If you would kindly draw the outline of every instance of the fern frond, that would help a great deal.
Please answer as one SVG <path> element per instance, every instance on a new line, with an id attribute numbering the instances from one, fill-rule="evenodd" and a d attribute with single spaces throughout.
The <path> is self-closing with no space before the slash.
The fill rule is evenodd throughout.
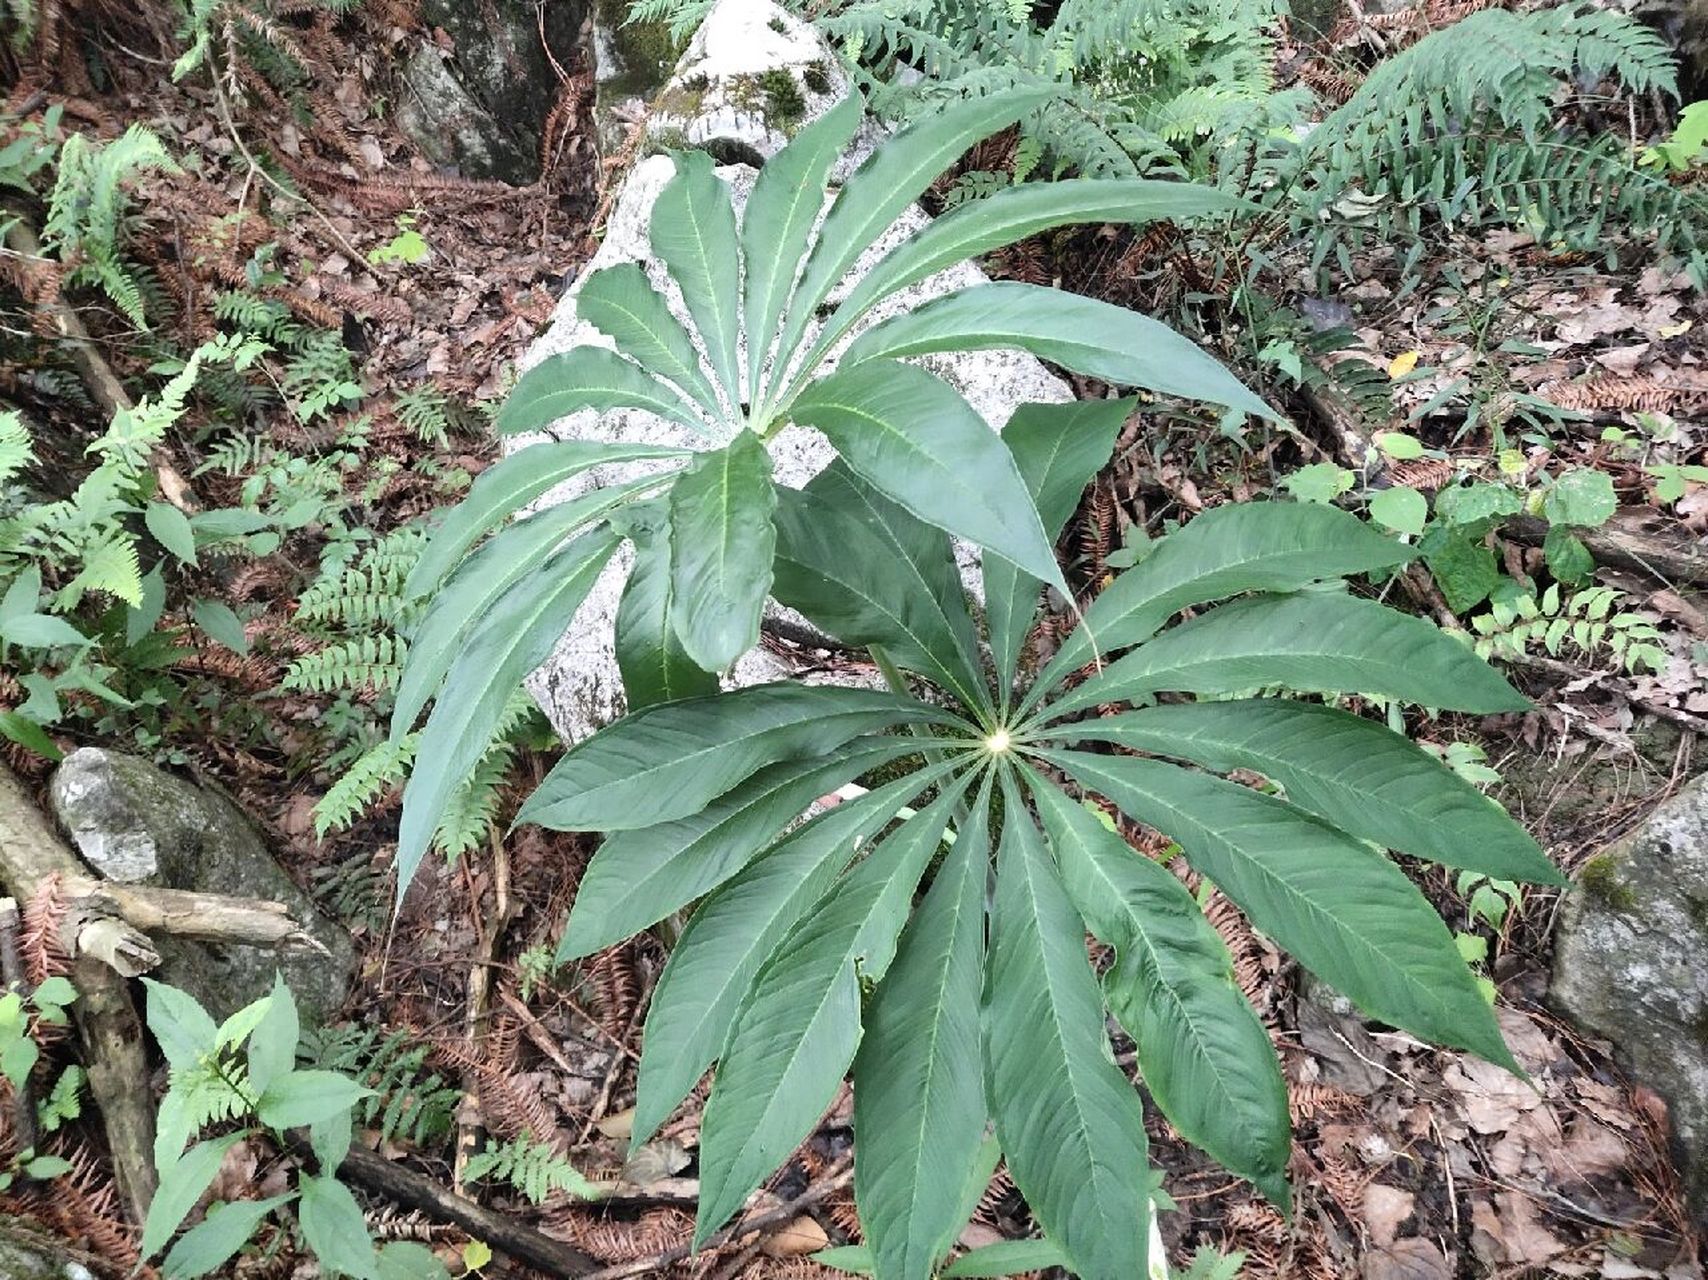
<path id="1" fill-rule="evenodd" d="M 320 650 L 293 660 L 280 682 L 280 689 L 328 693 L 344 690 L 366 692 L 395 690 L 400 677 L 407 650 L 406 642 L 390 634 L 364 636 L 332 643 Z"/>
<path id="2" fill-rule="evenodd" d="M 431 1046 L 412 1042 L 409 1033 L 347 1024 L 322 1030 L 310 1029 L 304 1033 L 304 1055 L 311 1067 L 342 1073 L 375 1092 L 357 1103 L 355 1117 L 362 1126 L 377 1129 L 385 1143 L 400 1140 L 422 1145 L 447 1134 L 453 1126 L 462 1091 L 425 1067 Z"/>
<path id="3" fill-rule="evenodd" d="M 7 484 L 34 458 L 31 439 L 20 415 L 14 411 L 0 412 L 0 486 Z"/>
<path id="4" fill-rule="evenodd" d="M 564 1191 L 579 1198 L 591 1198 L 597 1194 L 595 1188 L 569 1162 L 544 1143 L 534 1141 L 530 1133 L 524 1132 L 522 1136 L 503 1144 L 489 1144 L 484 1150 L 469 1159 L 466 1172 L 471 1179 L 492 1179 L 507 1183 L 521 1191 L 535 1204 L 543 1203 L 553 1191 Z"/>
<path id="5" fill-rule="evenodd" d="M 414 758 L 418 743 L 418 734 L 411 733 L 396 741 L 382 740 L 359 756 L 334 783 L 314 807 L 314 827 L 317 838 L 323 839 L 328 832 L 345 829 L 380 796 L 403 781 Z"/>
<path id="6" fill-rule="evenodd" d="M 134 607 L 142 607 L 142 580 L 135 537 L 121 530 L 85 553 L 80 571 L 56 597 L 64 608 L 72 608 L 85 592 L 94 591 L 103 592 Z"/>

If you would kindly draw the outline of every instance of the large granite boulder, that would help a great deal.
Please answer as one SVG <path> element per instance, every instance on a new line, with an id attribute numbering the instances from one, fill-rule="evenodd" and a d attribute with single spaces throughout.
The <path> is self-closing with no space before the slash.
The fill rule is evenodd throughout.
<path id="1" fill-rule="evenodd" d="M 348 934 L 319 910 L 274 858 L 260 832 L 227 796 L 166 772 L 145 758 L 85 747 L 68 756 L 53 775 L 50 798 L 57 817 L 85 861 L 105 878 L 118 882 L 258 898 L 282 903 L 325 952 L 281 954 L 270 949 L 216 945 L 163 936 L 152 938 L 163 960 L 154 976 L 193 994 L 218 1019 L 270 991 L 276 968 L 290 984 L 306 1019 L 321 1022 L 341 1004 L 355 969 L 355 948 Z"/>
<path id="2" fill-rule="evenodd" d="M 1588 863 L 1579 876 L 1579 889 L 1568 897 L 1558 930 L 1550 995 L 1561 1011 L 1591 1033 L 1606 1038 L 1638 1078 L 1668 1101 L 1674 1142 L 1687 1192 L 1699 1221 L 1708 1226 L 1708 778 L 1700 778 L 1656 809 L 1637 831 Z"/>
<path id="3" fill-rule="evenodd" d="M 720 166 L 717 174 L 729 183 L 739 212 L 752 189 L 759 162 L 779 150 L 796 127 L 836 101 L 842 81 L 819 93 L 817 74 L 833 75 L 834 62 L 816 32 L 766 0 L 719 0 L 661 96 L 654 140 L 660 145 L 697 141 L 752 162 Z M 579 740 L 623 712 L 622 687 L 612 645 L 612 629 L 629 560 L 621 555 L 602 577 L 551 658 L 530 679 L 529 688 L 566 741 Z M 1069 400 L 1068 387 L 1028 354 L 996 351 L 929 357 L 919 361 L 957 388 L 994 429 L 1000 429 L 1019 404 Z M 668 154 L 653 154 L 629 172 L 614 206 L 601 247 L 581 275 L 623 262 L 639 262 L 680 318 L 687 319 L 679 293 L 650 250 L 647 229 L 653 204 L 675 170 Z M 706 448 L 706 438 L 642 410 L 573 414 L 550 427 L 551 437 L 631 441 Z M 791 427 L 770 440 L 778 483 L 799 487 L 832 461 L 835 452 L 818 433 Z M 525 366 L 581 345 L 612 345 L 576 312 L 577 281 L 562 301 L 550 327 L 525 357 Z M 742 84 L 765 73 L 755 50 L 774 60 L 772 70 L 798 87 L 799 114 L 792 105 L 787 119 L 741 107 Z M 986 281 L 976 266 L 964 265 L 946 270 L 886 301 L 866 323 L 912 309 L 927 299 Z M 780 678 L 797 670 L 788 656 L 762 646 L 738 661 L 726 680 L 732 687 Z M 830 300 L 835 302 L 888 251 L 928 222 L 924 212 L 913 206 L 855 267 Z M 644 465 L 592 469 L 546 496 L 544 505 L 565 501 L 593 488 L 644 473 Z M 812 637 L 803 621 L 774 606 L 767 615 L 772 630 L 792 638 Z M 962 568 L 976 586 L 976 554 L 962 547 Z M 539 440 L 534 435 L 506 441 L 512 450 Z"/>

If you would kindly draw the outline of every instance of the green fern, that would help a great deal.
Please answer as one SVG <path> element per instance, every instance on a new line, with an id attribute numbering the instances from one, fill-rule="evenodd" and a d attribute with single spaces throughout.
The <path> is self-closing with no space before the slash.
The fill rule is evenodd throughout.
<path id="1" fill-rule="evenodd" d="M 14 411 L 0 411 L 0 487 L 9 484 L 34 458 L 31 438 L 19 414 Z"/>
<path id="2" fill-rule="evenodd" d="M 376 1129 L 384 1142 L 405 1141 L 420 1146 L 450 1133 L 463 1092 L 426 1066 L 430 1046 L 413 1042 L 409 1033 L 348 1024 L 304 1033 L 302 1055 L 311 1067 L 345 1074 L 375 1092 L 357 1104 L 354 1118 L 365 1127 Z"/>
<path id="3" fill-rule="evenodd" d="M 318 651 L 293 660 L 280 682 L 280 689 L 328 693 L 344 690 L 362 692 L 395 690 L 407 652 L 406 642 L 387 633 L 334 642 Z"/>
<path id="4" fill-rule="evenodd" d="M 142 291 L 134 274 L 122 260 L 123 223 L 126 206 L 125 184 L 141 172 L 152 169 L 173 173 L 180 171 L 157 136 L 138 123 L 106 145 L 91 143 L 84 134 L 71 134 L 61 149 L 55 184 L 49 200 L 42 238 L 43 248 L 71 267 L 65 275 L 65 285 L 94 284 L 139 328 L 147 329 L 148 321 Z"/>
<path id="5" fill-rule="evenodd" d="M 1505 583 L 1490 597 L 1490 610 L 1471 619 L 1478 655 L 1493 659 L 1520 657 L 1537 646 L 1554 657 L 1569 645 L 1587 657 L 1605 652 L 1628 672 L 1663 670 L 1668 656 L 1663 637 L 1652 616 L 1621 608 L 1624 594 L 1610 587 L 1596 586 L 1563 595 L 1558 583 L 1550 585 L 1539 598 L 1512 582 Z"/>
<path id="6" fill-rule="evenodd" d="M 296 616 L 300 623 L 370 626 L 389 623 L 396 618 L 404 602 L 403 585 L 407 575 L 407 567 L 382 566 L 373 568 L 351 567 L 322 574 L 300 597 Z"/>
<path id="7" fill-rule="evenodd" d="M 402 784 L 413 761 L 419 734 L 411 733 L 396 741 L 384 739 L 362 753 L 334 783 L 314 807 L 314 827 L 317 838 L 324 839 L 329 832 L 345 830 L 377 799 L 391 789 Z"/>
<path id="8" fill-rule="evenodd" d="M 579 1198 L 593 1198 L 597 1191 L 569 1162 L 544 1143 L 534 1141 L 531 1134 L 525 1132 L 518 1138 L 505 1144 L 492 1144 L 469 1159 L 466 1170 L 468 1177 L 476 1180 L 488 1178 L 507 1183 L 519 1190 L 534 1204 L 542 1204 L 553 1191 L 564 1191 Z"/>

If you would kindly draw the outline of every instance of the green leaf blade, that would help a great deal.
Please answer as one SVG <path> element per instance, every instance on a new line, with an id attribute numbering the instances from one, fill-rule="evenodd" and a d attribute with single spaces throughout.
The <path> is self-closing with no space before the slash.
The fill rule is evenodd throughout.
<path id="1" fill-rule="evenodd" d="M 1368 1014 L 1436 1043 L 1466 1049 L 1502 1066 L 1514 1066 L 1491 1012 L 1439 916 L 1400 869 L 1380 853 L 1291 806 L 1237 785 L 1152 760 L 1051 751 L 1039 753 L 1112 801 L 1133 819 L 1151 825 L 1179 842 L 1194 866 L 1210 877 L 1265 933 Z"/>
<path id="2" fill-rule="evenodd" d="M 1071 727 L 1062 737 L 1105 742 L 1190 761 L 1222 773 L 1249 768 L 1283 785 L 1291 802 L 1354 835 L 1395 850 L 1498 878 L 1556 885 L 1565 880 L 1534 839 L 1491 800 L 1428 753 L 1381 724 L 1332 708 L 1280 698 L 1225 702 L 1168 704 L 1126 712 Z"/>
<path id="3" fill-rule="evenodd" d="M 978 284 L 931 300 L 876 325 L 857 338 L 838 362 L 843 369 L 868 359 L 898 359 L 946 351 L 1016 349 L 1113 385 L 1220 404 L 1273 420 L 1279 416 L 1198 345 L 1162 323 L 1128 309 L 1053 288 L 1015 282 Z"/>
<path id="4" fill-rule="evenodd" d="M 860 974 L 880 979 L 889 964 L 915 886 L 940 841 L 953 806 L 966 789 L 964 779 L 887 837 L 790 933 L 756 978 L 718 1068 L 701 1129 L 701 1191 L 694 1238 L 697 1247 L 728 1219 L 809 1132 L 823 1114 L 854 1057 L 860 1031 Z"/>
<path id="5" fill-rule="evenodd" d="M 719 688 L 716 674 L 702 669 L 688 654 L 670 621 L 672 598 L 669 538 L 662 528 L 642 530 L 631 525 L 629 532 L 635 547 L 635 561 L 620 601 L 615 623 L 615 652 L 623 683 L 626 707 L 630 712 L 669 701 L 714 695 Z"/>
<path id="6" fill-rule="evenodd" d="M 823 754 L 853 737 L 899 724 L 942 720 L 940 714 L 914 700 L 862 689 L 777 683 L 750 687 L 713 697 L 659 705 L 631 714 L 567 751 L 522 808 L 516 819 L 562 830 L 622 831 L 689 817 L 764 766 L 792 756 Z"/>
<path id="7" fill-rule="evenodd" d="M 708 357 L 730 405 L 737 408 L 745 402 L 737 359 L 740 294 L 740 246 L 729 188 L 714 172 L 711 157 L 702 150 L 674 153 L 676 175 L 665 185 L 653 207 L 649 228 L 651 246 L 680 288 L 688 310 L 706 346 Z"/>
<path id="8" fill-rule="evenodd" d="M 985 992 L 985 1045 L 989 1102 L 1008 1167 L 1050 1240 L 1061 1247 L 1075 1272 L 1088 1280 L 1132 1280 L 1147 1273 L 1149 1204 L 1144 1191 L 1148 1147 L 1138 1095 L 1109 1057 L 1102 1001 L 1085 952 L 1082 924 L 1060 882 L 1017 788 L 1004 780 L 1005 827 L 1000 848 Z"/>
<path id="9" fill-rule="evenodd" d="M 770 455 L 757 435 L 745 430 L 727 447 L 698 455 L 674 484 L 669 497 L 670 603 L 672 625 L 690 659 L 707 671 L 723 671 L 758 642 L 761 614 L 771 584 L 776 536 L 772 518 L 777 502 Z"/>
<path id="10" fill-rule="evenodd" d="M 989 787 L 987 782 L 920 907 L 904 933 L 893 962 L 865 1017 L 865 1030 L 855 1062 L 856 1198 L 867 1242 L 874 1253 L 877 1273 L 893 1280 L 930 1280 L 933 1268 L 961 1230 L 961 1182 L 980 1149 L 986 1120 L 979 1007 L 983 978 L 985 885 L 989 867 Z"/>
<path id="11" fill-rule="evenodd" d="M 501 409 L 494 427 L 502 436 L 541 431 L 571 414 L 585 410 L 637 409 L 650 412 L 705 435 L 708 426 L 673 388 L 652 377 L 640 367 L 605 348 L 585 345 L 550 356 L 523 374 Z"/>
<path id="12" fill-rule="evenodd" d="M 663 376 L 695 400 L 714 420 L 722 414 L 717 395 L 703 371 L 691 336 L 648 280 L 644 268 L 629 261 L 588 274 L 575 295 L 576 313 L 614 341 L 620 351 L 653 373 Z"/>
<path id="13" fill-rule="evenodd" d="M 1141 855 L 1053 784 L 1034 774 L 1027 779 L 1047 829 L 1067 893 L 1094 934 L 1117 951 L 1117 961 L 1103 982 L 1110 1009 L 1135 1041 L 1146 1086 L 1177 1131 L 1284 1207 L 1288 1204 L 1285 1175 L 1290 1152 L 1290 1123 L 1287 1092 L 1269 1036 L 1235 983 L 1229 952 L 1188 891 L 1169 871 Z"/>
<path id="14" fill-rule="evenodd" d="M 833 374 L 811 385 L 794 403 L 794 420 L 822 431 L 858 476 L 920 519 L 974 543 L 1065 591 L 1066 585 L 1030 494 L 1006 445 L 957 392 L 925 370 L 876 359 Z"/>

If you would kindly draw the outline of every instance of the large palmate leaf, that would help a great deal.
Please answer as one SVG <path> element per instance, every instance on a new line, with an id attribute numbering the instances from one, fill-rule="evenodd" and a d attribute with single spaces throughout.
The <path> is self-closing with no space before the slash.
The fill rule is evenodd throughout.
<path id="1" fill-rule="evenodd" d="M 468 559 L 434 597 L 410 635 L 410 658 L 401 679 L 390 723 L 394 742 L 408 732 L 460 654 L 467 634 L 488 617 L 491 610 L 519 581 L 533 573 L 569 535 L 657 482 L 642 479 L 629 484 L 600 489 L 520 521 L 501 531 Z"/>
<path id="2" fill-rule="evenodd" d="M 972 286 L 934 299 L 872 327 L 853 342 L 838 364 L 842 369 L 867 359 L 912 357 L 946 351 L 1021 349 L 1062 367 L 1115 385 L 1202 399 L 1273 418 L 1274 413 L 1200 346 L 1159 322 L 1124 308 L 1056 289 L 1016 282 L 999 282 Z"/>
<path id="3" fill-rule="evenodd" d="M 979 1003 L 983 982 L 985 889 L 989 858 L 990 791 L 988 779 L 924 900 L 903 935 L 893 963 L 865 1017 L 865 1031 L 854 1066 L 857 1201 L 878 1272 L 902 1280 L 929 1280 L 934 1265 L 962 1228 L 960 1179 L 980 1148 L 987 1115 L 983 1088 Z"/>
<path id="4" fill-rule="evenodd" d="M 421 736 L 414 770 L 405 788 L 397 854 L 399 900 L 407 888 L 454 791 L 483 755 L 506 705 L 521 680 L 547 657 L 619 543 L 609 531 L 594 531 L 549 557 L 535 572 L 511 586 L 472 633 L 453 664 Z"/>
<path id="5" fill-rule="evenodd" d="M 619 351 L 687 393 L 715 420 L 722 412 L 717 396 L 704 372 L 688 331 L 669 309 L 667 302 L 651 285 L 643 268 L 635 263 L 623 263 L 594 272 L 582 282 L 574 297 L 577 314 L 614 340 Z"/>
<path id="6" fill-rule="evenodd" d="M 860 979 L 880 980 L 889 966 L 917 881 L 937 848 L 954 806 L 967 787 L 963 779 L 889 836 L 795 927 L 762 969 L 741 1006 L 730 1042 L 722 1055 L 701 1124 L 701 1192 L 694 1236 L 697 1245 L 723 1224 L 811 1129 L 829 1105 L 854 1056 L 859 1034 Z"/>
<path id="7" fill-rule="evenodd" d="M 1212 188 L 1184 183 L 1127 179 L 1090 179 L 1071 182 L 1027 183 L 1004 189 L 985 199 L 966 202 L 915 234 L 856 284 L 826 324 L 805 364 L 808 368 L 882 298 L 952 265 L 1056 227 L 1078 223 L 1141 223 L 1152 220 L 1183 219 L 1238 208 L 1242 202 Z"/>
<path id="8" fill-rule="evenodd" d="M 585 345 L 547 358 L 524 374 L 500 410 L 495 426 L 499 433 L 509 435 L 542 430 L 564 417 L 581 410 L 639 409 L 654 413 L 704 434 L 708 426 L 673 388 L 649 375 L 643 368 L 604 348 Z"/>
<path id="9" fill-rule="evenodd" d="M 843 186 L 822 225 L 792 295 L 777 350 L 774 379 L 781 380 L 813 314 L 856 260 L 949 165 L 978 141 L 1011 126 L 1048 96 L 1041 90 L 1018 90 L 957 102 L 913 122 L 876 150 Z"/>
<path id="10" fill-rule="evenodd" d="M 870 361 L 815 382 L 793 405 L 795 420 L 822 430 L 857 475 L 920 519 L 962 537 L 1010 561 L 1036 577 L 1067 589 L 1038 515 L 1008 448 L 957 392 L 923 369 L 887 361 Z"/>
<path id="11" fill-rule="evenodd" d="M 645 1142 L 717 1058 L 742 997 L 762 964 L 797 921 L 825 893 L 854 855 L 859 841 L 880 828 L 950 766 L 946 764 L 919 771 L 832 807 L 778 842 L 700 904 L 681 935 L 650 999 L 638 1077 L 633 1144 Z"/>
<path id="12" fill-rule="evenodd" d="M 1085 951 L 1082 924 L 1063 889 L 1017 787 L 1004 780 L 1005 820 L 999 855 L 985 995 L 986 1045 L 989 1103 L 1010 1172 L 1048 1236 L 1065 1250 L 1076 1273 L 1088 1280 L 1132 1280 L 1146 1274 L 1148 1207 L 1144 1188 L 1148 1149 L 1138 1096 L 1110 1059 L 1102 1003 Z"/>
<path id="13" fill-rule="evenodd" d="M 433 533 L 405 582 L 404 595 L 413 599 L 438 586 L 448 572 L 487 531 L 558 484 L 594 466 L 635 461 L 687 458 L 686 450 L 578 440 L 544 442 L 527 447 L 486 469 L 476 478 L 467 495 Z M 598 510 L 598 495 L 589 494 L 580 499 L 589 513 Z"/>
<path id="14" fill-rule="evenodd" d="M 791 757 L 823 753 L 860 734 L 900 724 L 944 719 L 941 714 L 915 700 L 862 689 L 775 684 L 750 687 L 731 694 L 657 705 L 627 717 L 569 750 L 525 803 L 517 819 L 563 830 L 631 830 L 691 816 L 765 765 Z"/>
<path id="15" fill-rule="evenodd" d="M 851 645 L 881 645 L 897 666 L 923 675 L 954 694 L 964 706 L 975 709 L 990 705 L 980 665 L 974 625 L 946 535 L 875 492 L 838 460 L 799 491 L 782 492 L 777 516 L 778 546 L 774 595 L 831 635 Z"/>
<path id="16" fill-rule="evenodd" d="M 558 962 L 587 955 L 632 935 L 715 888 L 744 866 L 785 826 L 813 802 L 866 771 L 918 750 L 916 738 L 861 740 L 824 755 L 782 760 L 761 770 L 696 813 L 672 822 L 612 834 L 603 844 L 582 877 L 557 956 Z"/>
<path id="17" fill-rule="evenodd" d="M 1087 609 L 1084 624 L 1071 633 L 1022 701 L 1021 711 L 1031 708 L 1076 668 L 1148 639 L 1178 611 L 1248 591 L 1290 591 L 1315 581 L 1390 568 L 1404 563 L 1416 553 L 1410 548 L 1378 533 L 1348 513 L 1317 503 L 1232 504 L 1206 512 L 1159 542 L 1136 568 L 1120 575 Z"/>
<path id="18" fill-rule="evenodd" d="M 740 253 L 734 211 L 728 186 L 714 172 L 710 155 L 697 150 L 673 154 L 677 173 L 658 195 L 648 228 L 651 249 L 663 262 L 681 290 L 685 304 L 705 344 L 708 356 L 731 406 L 740 406 L 744 399 L 738 366 Z"/>
<path id="19" fill-rule="evenodd" d="M 775 533 L 771 518 L 776 502 L 770 455 L 757 435 L 744 431 L 726 448 L 699 455 L 672 487 L 669 503 L 670 545 L 670 621 L 686 651 L 701 668 L 721 672 L 757 642 L 762 608 L 771 583 Z"/>
<path id="20" fill-rule="evenodd" d="M 1396 612 L 1371 601 L 1327 591 L 1254 598 L 1227 604 L 1173 628 L 1120 659 L 1051 706 L 1051 716 L 1104 702 L 1131 701 L 1163 689 L 1218 696 L 1275 685 L 1303 691 L 1365 694 L 1446 709 L 1484 713 L 1524 710 L 1531 704 L 1469 648 L 1428 621 Z"/>
<path id="21" fill-rule="evenodd" d="M 1095 740 L 1196 762 L 1219 772 L 1252 769 L 1284 786 L 1288 800 L 1350 833 L 1393 849 L 1498 878 L 1558 884 L 1565 881 L 1534 840 L 1497 805 L 1412 742 L 1382 724 L 1327 707 L 1293 700 L 1256 699 L 1225 702 L 1170 704 L 1130 711 L 1072 726 L 1058 735 L 1067 740 Z"/>
<path id="22" fill-rule="evenodd" d="M 1285 1172 L 1290 1146 L 1287 1090 L 1267 1033 L 1235 983 L 1231 957 L 1190 893 L 1173 874 L 1141 855 L 1091 813 L 1046 780 L 1029 772 L 1030 789 L 1042 817 L 1069 896 L 1094 935 L 1117 950 L 1117 960 L 1103 983 L 1110 1008 L 1135 1041 L 1146 1086 L 1177 1130 L 1233 1171 L 1248 1178 L 1278 1205 L 1287 1205 Z"/>
<path id="23" fill-rule="evenodd" d="M 1039 512 L 1047 537 L 1057 539 L 1072 514 L 1086 485 L 1109 460 L 1118 432 L 1135 404 L 1131 399 L 1023 405 L 1014 412 L 1002 433 Z M 982 565 L 987 627 L 1002 702 L 1006 707 L 1015 677 L 1020 650 L 1035 617 L 1042 583 L 1005 560 L 991 556 Z"/>
<path id="24" fill-rule="evenodd" d="M 825 183 L 835 161 L 852 138 L 862 118 L 862 99 L 852 94 L 835 105 L 824 116 L 800 129 L 789 144 L 763 164 L 744 211 L 740 238 L 745 262 L 744 319 L 748 343 L 747 362 L 749 388 L 756 391 L 778 324 L 824 201 Z"/>
<path id="25" fill-rule="evenodd" d="M 1368 1014 L 1435 1042 L 1465 1048 L 1501 1065 L 1514 1066 L 1491 1012 L 1439 916 L 1408 878 L 1381 853 L 1294 807 L 1241 786 L 1153 760 L 1048 750 L 1039 754 L 1113 801 L 1131 817 L 1176 839 L 1193 863 L 1250 916 L 1254 924 Z"/>

